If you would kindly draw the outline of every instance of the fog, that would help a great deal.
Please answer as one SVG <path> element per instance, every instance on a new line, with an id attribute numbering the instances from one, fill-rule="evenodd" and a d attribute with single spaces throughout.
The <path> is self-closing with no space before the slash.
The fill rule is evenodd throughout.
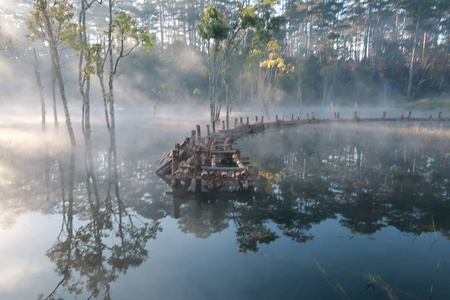
<path id="1" fill-rule="evenodd" d="M 262 117 L 272 125 L 256 133 L 251 131 L 233 142 L 232 148 L 245 158 L 245 164 L 253 166 L 258 179 L 244 192 L 236 182 L 227 182 L 225 187 L 207 190 L 205 182 L 201 193 L 190 184 L 183 193 L 155 173 L 162 159 L 200 125 L 203 138 L 211 119 L 205 53 L 195 48 L 176 44 L 155 47 L 148 53 L 141 49 L 123 59 L 114 81 L 115 131 L 107 126 L 102 92 L 97 76 L 90 76 L 90 133 L 83 132 L 82 100 L 78 84 L 78 56 L 68 48 L 62 47 L 62 72 L 76 144 L 71 145 L 58 85 L 55 92 L 59 127 L 53 121 L 51 66 L 47 44 L 25 42 L 23 20 L 27 6 L 19 14 L 13 1 L 0 0 L 0 82 L 0 265 L 0 299 L 129 299 L 177 299 L 315 299 L 396 297 L 446 299 L 450 296 L 449 222 L 450 131 L 448 119 L 436 120 L 440 110 L 412 111 L 411 118 L 435 118 L 431 121 L 410 121 L 408 111 L 392 98 L 382 105 L 371 98 L 353 101 L 330 97 L 324 107 L 318 99 L 302 102 L 280 88 L 267 103 L 267 111 L 255 96 L 249 74 L 230 74 L 229 117 L 230 128 L 244 131 Z M 34 69 L 33 47 L 37 50 L 46 108 L 46 129 L 42 129 L 41 107 Z M 226 102 L 223 98 L 221 113 L 215 129 L 220 132 L 226 117 Z M 364 118 L 382 118 L 384 111 L 391 120 L 371 122 Z M 430 281 L 437 292 L 430 295 Z M 359 93 L 366 87 L 358 83 Z M 337 111 L 340 115 L 340 122 L 334 118 Z M 300 117 L 302 122 L 290 122 Z M 361 120 L 355 120 L 355 111 Z"/>

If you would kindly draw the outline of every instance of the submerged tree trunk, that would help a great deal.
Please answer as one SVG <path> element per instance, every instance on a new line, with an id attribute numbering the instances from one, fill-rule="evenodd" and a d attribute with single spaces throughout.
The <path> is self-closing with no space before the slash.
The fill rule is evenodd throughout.
<path id="1" fill-rule="evenodd" d="M 88 67 L 93 63 L 92 60 L 90 49 L 82 49 L 80 53 L 79 66 L 79 87 L 82 98 L 82 128 L 85 144 L 85 158 L 86 184 L 88 199 L 92 208 L 93 207 L 99 210 L 100 203 L 96 177 L 94 170 L 94 163 L 92 150 L 90 104 L 90 83 L 91 79 Z M 79 25 L 82 30 L 79 34 L 79 40 L 80 44 L 88 45 L 86 29 L 86 12 L 90 7 L 85 0 L 81 0 L 81 8 L 79 20 Z M 95 206 L 93 203 L 92 198 L 92 194 L 94 194 L 95 200 Z"/>
<path id="2" fill-rule="evenodd" d="M 110 199 L 111 188 L 114 187 L 114 193 L 119 206 L 121 205 L 121 201 L 119 184 L 118 165 L 115 124 L 115 112 L 114 89 L 114 78 L 120 56 L 114 62 L 113 51 L 112 24 L 113 18 L 113 7 L 116 3 L 114 0 L 109 0 L 109 15 L 108 38 L 108 50 L 109 68 L 108 91 L 109 111 L 109 132 L 110 142 L 108 160 L 108 166 L 109 180 L 107 193 L 107 198 Z"/>
<path id="3" fill-rule="evenodd" d="M 42 119 L 41 122 L 41 126 L 43 133 L 44 146 L 45 156 L 45 165 L 44 176 L 47 194 L 46 197 L 48 201 L 50 194 L 50 163 L 49 148 L 46 131 L 46 110 L 45 101 L 41 79 L 39 69 L 37 54 L 35 48 L 33 48 L 34 55 L 35 59 L 35 70 L 36 82 L 39 90 L 41 107 L 41 115 Z"/>

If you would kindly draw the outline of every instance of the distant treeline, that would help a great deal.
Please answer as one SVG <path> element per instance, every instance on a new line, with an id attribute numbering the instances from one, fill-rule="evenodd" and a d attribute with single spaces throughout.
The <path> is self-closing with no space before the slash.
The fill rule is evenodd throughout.
<path id="1" fill-rule="evenodd" d="M 156 36 L 155 47 L 149 52 L 141 50 L 135 51 L 123 65 L 119 75 L 126 79 L 129 87 L 142 92 L 151 100 L 161 103 L 167 101 L 193 101 L 200 102 L 217 97 L 222 104 L 245 105 L 260 105 L 262 97 L 265 104 L 282 103 L 302 103 L 312 105 L 327 105 L 331 102 L 345 104 L 356 102 L 383 104 L 399 98 L 408 101 L 420 98 L 445 96 L 449 91 L 450 69 L 450 7 L 449 0 L 327 0 L 243 1 L 239 2 L 215 1 L 214 11 L 207 0 L 187 0 L 171 1 L 151 0 L 139 1 L 123 0 L 118 2 L 121 10 L 125 11 Z M 87 17 L 90 38 L 101 44 L 104 29 L 106 25 L 107 7 L 104 2 L 90 10 Z M 17 57 L 16 52 L 27 52 L 28 48 L 16 44 L 0 29 L 1 56 Z M 15 6 L 22 11 L 13 13 L 3 8 L 3 20 L 14 18 L 18 27 L 22 26 L 20 22 L 27 19 L 27 9 L 36 1 L 20 0 L 22 5 Z M 211 68 L 213 53 L 221 57 L 215 69 Z M 211 94 L 211 84 L 217 84 L 216 95 Z M 79 8 L 83 0 L 70 2 Z M 210 74 L 214 71 L 218 73 L 217 78 Z"/>

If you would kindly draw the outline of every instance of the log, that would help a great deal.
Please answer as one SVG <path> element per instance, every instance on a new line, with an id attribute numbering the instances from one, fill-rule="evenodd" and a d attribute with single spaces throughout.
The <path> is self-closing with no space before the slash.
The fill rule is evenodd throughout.
<path id="1" fill-rule="evenodd" d="M 244 178 L 248 177 L 248 172 L 245 166 L 241 160 L 238 154 L 234 154 L 233 153 L 232 158 L 234 162 L 239 167 L 237 168 L 245 169 L 238 173 L 242 178 L 246 177 Z"/>

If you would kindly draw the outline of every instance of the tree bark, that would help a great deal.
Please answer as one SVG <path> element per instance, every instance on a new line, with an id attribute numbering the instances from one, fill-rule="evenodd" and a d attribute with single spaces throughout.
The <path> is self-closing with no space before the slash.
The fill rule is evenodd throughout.
<path id="1" fill-rule="evenodd" d="M 417 17 L 415 31 L 414 37 L 413 46 L 411 54 L 411 59 L 410 64 L 408 81 L 407 90 L 407 96 L 410 97 L 411 95 L 413 80 L 414 72 L 414 68 L 415 56 L 417 40 L 419 28 L 419 17 Z"/>
<path id="2" fill-rule="evenodd" d="M 41 107 L 41 126 L 43 131 L 46 131 L 46 108 L 44 95 L 43 90 L 43 88 L 40 75 L 38 61 L 36 50 L 34 47 L 33 49 L 35 61 L 35 74 L 37 86 L 39 90 L 40 101 Z"/>

